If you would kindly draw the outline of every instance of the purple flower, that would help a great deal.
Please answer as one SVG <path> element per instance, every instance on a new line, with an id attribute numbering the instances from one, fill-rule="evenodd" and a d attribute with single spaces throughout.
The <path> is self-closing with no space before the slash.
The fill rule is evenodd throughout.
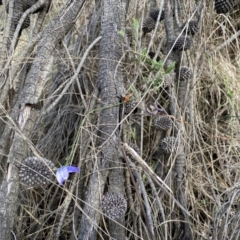
<path id="1" fill-rule="evenodd" d="M 56 173 L 56 177 L 60 185 L 64 185 L 63 184 L 69 177 L 69 173 L 75 173 L 80 171 L 81 170 L 77 167 L 71 166 L 63 166 L 59 168 Z"/>
<path id="2" fill-rule="evenodd" d="M 166 114 L 167 113 L 165 109 L 161 107 L 159 109 L 157 102 L 155 102 L 154 105 L 154 109 L 153 114 L 156 115 L 159 113 L 165 113 Z"/>

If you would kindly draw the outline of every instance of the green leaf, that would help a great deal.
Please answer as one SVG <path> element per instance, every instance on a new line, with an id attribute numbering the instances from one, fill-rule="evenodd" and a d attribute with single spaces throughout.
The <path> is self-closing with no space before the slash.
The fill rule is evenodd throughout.
<path id="1" fill-rule="evenodd" d="M 135 32 L 138 32 L 139 26 L 139 20 L 135 18 L 133 18 L 133 28 Z"/>
<path id="2" fill-rule="evenodd" d="M 119 33 L 123 38 L 125 36 L 125 32 L 122 28 L 119 32 Z"/>
<path id="3" fill-rule="evenodd" d="M 165 72 L 167 74 L 171 72 L 175 67 L 176 63 L 174 61 Z"/>
<path id="4" fill-rule="evenodd" d="M 142 49 L 141 54 L 141 56 L 145 57 L 147 54 L 147 48 L 143 48 L 145 49 Z"/>
<path id="5" fill-rule="evenodd" d="M 130 85 L 130 88 L 133 93 L 135 90 L 135 89 L 134 85 Z"/>
<path id="6" fill-rule="evenodd" d="M 163 62 L 161 61 L 157 62 L 159 61 L 153 60 L 152 59 L 153 70 L 158 71 L 162 69 L 163 67 Z"/>
<path id="7" fill-rule="evenodd" d="M 160 81 L 161 83 L 163 79 L 163 76 L 162 72 L 159 72 L 157 76 L 154 81 L 153 86 L 155 86 L 155 87 L 159 85 Z"/>
<path id="8" fill-rule="evenodd" d="M 227 96 L 231 99 L 232 99 L 234 95 L 234 91 L 228 90 L 227 92 Z"/>

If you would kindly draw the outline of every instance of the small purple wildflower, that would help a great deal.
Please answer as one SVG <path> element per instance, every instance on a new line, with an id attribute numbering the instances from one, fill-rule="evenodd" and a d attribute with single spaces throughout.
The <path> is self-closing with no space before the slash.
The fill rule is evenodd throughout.
<path id="1" fill-rule="evenodd" d="M 76 173 L 80 171 L 81 170 L 77 167 L 71 166 L 63 166 L 59 168 L 56 173 L 56 177 L 60 185 L 64 185 L 63 184 L 69 177 L 69 173 Z"/>
<path id="2" fill-rule="evenodd" d="M 166 114 L 167 113 L 165 109 L 161 107 L 159 109 L 157 102 L 154 103 L 153 111 L 154 109 L 153 114 L 153 115 L 157 115 L 158 113 L 162 113 L 160 114 L 165 113 Z"/>

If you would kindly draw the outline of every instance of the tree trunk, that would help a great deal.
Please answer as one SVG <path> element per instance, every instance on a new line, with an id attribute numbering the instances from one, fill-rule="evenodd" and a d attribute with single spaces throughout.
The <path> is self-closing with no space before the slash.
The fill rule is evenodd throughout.
<path id="1" fill-rule="evenodd" d="M 40 97 L 43 93 L 44 86 L 46 77 L 50 70 L 53 53 L 56 45 L 65 35 L 71 28 L 73 23 L 76 19 L 82 6 L 85 1 L 74 1 L 69 5 L 64 7 L 59 14 L 44 31 L 43 36 L 39 44 L 37 53 L 33 64 L 27 77 L 25 84 L 16 104 L 14 107 L 11 115 L 12 119 L 19 124 L 15 126 L 15 130 L 13 133 L 11 147 L 9 150 L 5 175 L 1 185 L 0 194 L 1 203 L 2 203 L 0 211 L 0 225 L 1 239 L 10 239 L 13 228 L 16 212 L 19 189 L 19 181 L 17 164 L 21 164 L 22 160 L 26 157 L 27 137 L 26 133 L 30 133 L 34 127 L 32 123 L 29 127 L 26 123 L 31 117 L 31 106 L 38 103 Z M 2 152 L 8 152 L 8 149 L 3 149 Z M 9 125 L 6 125 L 6 131 L 8 131 Z M 16 113 L 20 107 L 20 113 Z"/>
<path id="2" fill-rule="evenodd" d="M 120 240 L 159 239 L 164 240 L 239 239 L 239 173 L 238 169 L 239 141 L 239 72 L 239 51 L 237 39 L 239 32 L 238 19 L 240 8 L 236 1 L 226 1 L 216 0 L 212 2 L 191 0 L 140 1 L 136 0 L 66 0 L 0 0 L 0 239 L 45 239 L 96 240 L 103 239 Z M 80 172 L 64 174 L 64 184 L 59 184 L 59 169 L 70 170 L 69 166 L 80 167 Z M 45 158 L 52 162 L 51 174 L 40 164 Z M 31 168 L 26 162 L 34 159 Z M 40 181 L 39 173 L 45 179 Z M 37 185 L 30 184 L 36 181 Z"/>
<path id="3" fill-rule="evenodd" d="M 101 100 L 101 109 L 99 125 L 99 139 L 98 143 L 99 155 L 95 161 L 95 165 L 93 173 L 91 177 L 86 198 L 80 227 L 80 231 L 78 239 L 96 239 L 96 235 L 99 230 L 98 226 L 100 221 L 101 203 L 102 194 L 109 174 L 109 167 L 120 167 L 119 156 L 120 140 L 118 124 L 119 122 L 119 97 L 123 95 L 124 91 L 120 65 L 119 62 L 122 56 L 122 39 L 119 33 L 123 24 L 123 8 L 120 1 L 116 0 L 103 0 L 102 27 L 102 37 L 100 47 L 99 74 L 97 84 L 99 88 Z M 121 168 L 116 168 L 116 170 L 111 170 L 110 179 L 110 188 L 118 191 L 123 192 L 123 177 Z M 110 233 L 114 235 L 114 239 L 124 239 L 124 229 L 121 228 Z"/>

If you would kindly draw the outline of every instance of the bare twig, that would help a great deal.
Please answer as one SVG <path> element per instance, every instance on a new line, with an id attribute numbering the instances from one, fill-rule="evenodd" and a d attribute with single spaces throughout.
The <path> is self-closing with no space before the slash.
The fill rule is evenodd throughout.
<path id="1" fill-rule="evenodd" d="M 49 113 L 57 104 L 60 100 L 62 97 L 66 92 L 73 82 L 76 81 L 77 78 L 89 53 L 90 51 L 93 47 L 102 37 L 100 36 L 94 40 L 89 46 L 86 50 L 80 62 L 76 71 L 71 79 L 65 86 L 61 93 L 56 99 L 43 113 L 43 115 Z M 64 85 L 60 86 L 63 87 L 63 86 Z"/>

